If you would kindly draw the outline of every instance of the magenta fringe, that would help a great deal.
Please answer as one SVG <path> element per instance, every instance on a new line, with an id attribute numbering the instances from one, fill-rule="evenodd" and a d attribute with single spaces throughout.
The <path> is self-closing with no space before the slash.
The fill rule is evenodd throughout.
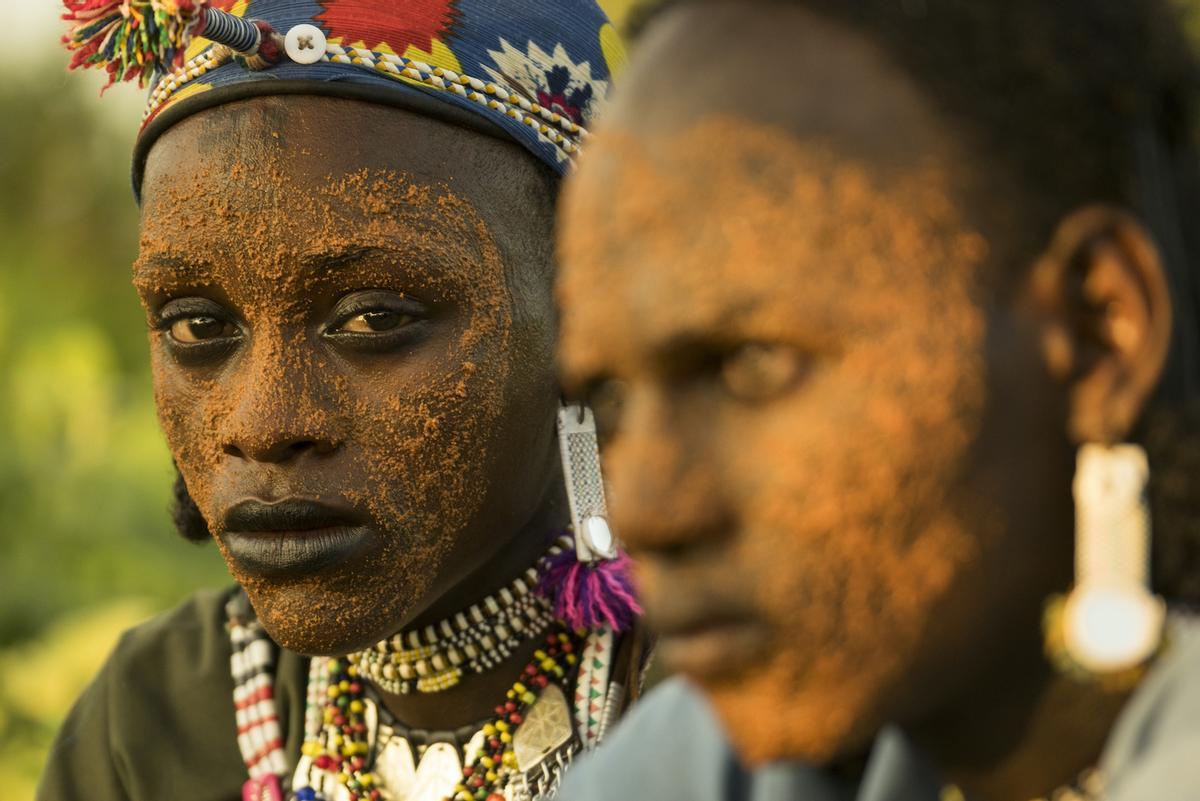
<path id="1" fill-rule="evenodd" d="M 578 561 L 574 549 L 568 548 L 546 559 L 538 591 L 552 602 L 554 613 L 557 618 L 573 629 L 593 629 L 605 624 L 616 632 L 626 631 L 643 611 L 636 598 L 631 579 L 632 560 L 622 551 L 615 560 L 602 560 L 587 564 Z"/>

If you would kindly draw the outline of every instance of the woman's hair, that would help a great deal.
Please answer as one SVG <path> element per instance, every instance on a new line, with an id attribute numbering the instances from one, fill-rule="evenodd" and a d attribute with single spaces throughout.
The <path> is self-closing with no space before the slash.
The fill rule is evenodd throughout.
<path id="1" fill-rule="evenodd" d="M 983 177 L 1002 176 L 1021 196 L 995 198 L 998 207 L 1016 210 L 1004 259 L 997 259 L 1001 286 L 1016 286 L 1063 216 L 1086 203 L 1109 203 L 1136 211 L 1152 232 L 1161 250 L 1175 306 L 1176 328 L 1167 370 L 1158 394 L 1134 438 L 1147 446 L 1152 466 L 1150 495 L 1154 514 L 1154 581 L 1157 590 L 1176 603 L 1200 605 L 1200 282 L 1194 261 L 1200 252 L 1200 227 L 1192 223 L 1200 212 L 1200 162 L 1197 158 L 1196 62 L 1174 8 L 1162 0 L 756 0 L 801 7 L 866 34 L 917 81 L 977 152 Z M 713 0 L 663 0 L 635 14 L 630 24 L 634 37 L 655 16 L 670 7 Z"/>
<path id="2" fill-rule="evenodd" d="M 184 539 L 199 544 L 207 542 L 212 538 L 207 523 L 199 509 L 190 495 L 182 475 L 176 466 L 171 511 L 171 515 L 177 531 Z"/>

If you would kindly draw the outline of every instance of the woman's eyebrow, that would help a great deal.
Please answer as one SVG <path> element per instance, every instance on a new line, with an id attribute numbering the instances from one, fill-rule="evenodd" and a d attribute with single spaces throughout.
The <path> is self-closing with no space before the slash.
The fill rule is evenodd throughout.
<path id="1" fill-rule="evenodd" d="M 132 264 L 133 281 L 136 286 L 146 285 L 156 278 L 161 279 L 169 275 L 173 281 L 199 282 L 211 276 L 213 267 L 208 262 L 186 259 L 168 252 L 139 253 Z"/>

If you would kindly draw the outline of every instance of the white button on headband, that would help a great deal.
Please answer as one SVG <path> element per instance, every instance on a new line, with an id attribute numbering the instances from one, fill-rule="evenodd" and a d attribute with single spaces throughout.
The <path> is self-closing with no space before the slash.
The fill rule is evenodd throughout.
<path id="1" fill-rule="evenodd" d="M 312 64 L 322 59 L 326 52 L 326 37 L 321 29 L 311 24 L 301 24 L 293 27 L 289 30 L 285 38 L 285 49 L 287 54 L 292 61 L 301 64 Z"/>

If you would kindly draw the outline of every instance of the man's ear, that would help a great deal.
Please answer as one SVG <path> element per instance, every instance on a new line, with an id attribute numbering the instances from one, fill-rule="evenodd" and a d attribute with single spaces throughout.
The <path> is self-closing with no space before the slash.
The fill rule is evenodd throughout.
<path id="1" fill-rule="evenodd" d="M 1031 275 L 1032 297 L 1039 311 L 1042 351 L 1051 375 L 1066 384 L 1068 392 L 1068 435 L 1075 444 L 1090 442 L 1112 444 L 1127 438 L 1161 379 L 1171 340 L 1172 310 L 1167 280 L 1156 249 L 1144 227 L 1130 215 L 1112 207 L 1088 207 L 1071 214 L 1061 223 Z"/>

